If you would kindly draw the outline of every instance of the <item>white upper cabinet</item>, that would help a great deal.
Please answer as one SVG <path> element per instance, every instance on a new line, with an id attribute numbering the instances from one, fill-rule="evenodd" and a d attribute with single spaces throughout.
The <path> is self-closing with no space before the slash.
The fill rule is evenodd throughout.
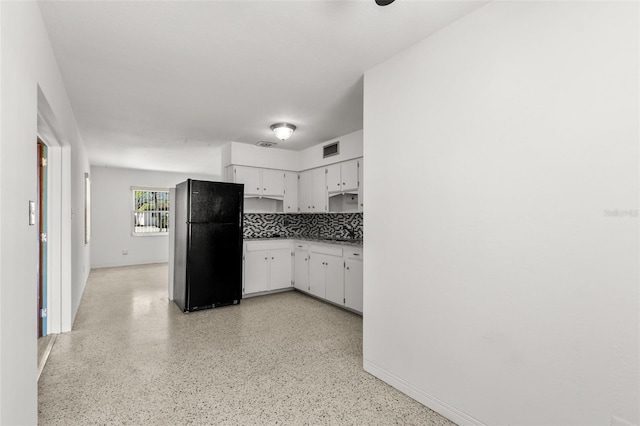
<path id="1" fill-rule="evenodd" d="M 245 197 L 266 197 L 282 199 L 284 197 L 285 179 L 285 171 L 239 166 L 234 166 L 233 171 L 234 171 L 233 182 L 244 184 L 245 188 L 244 193 Z"/>
<path id="2" fill-rule="evenodd" d="M 327 190 L 329 193 L 340 192 L 356 192 L 358 189 L 358 160 L 353 160 L 331 165 L 326 168 Z"/>
<path id="3" fill-rule="evenodd" d="M 233 182 L 244 184 L 244 196 L 262 196 L 261 183 L 261 178 L 260 169 L 248 167 L 235 166 L 233 169 Z"/>
<path id="4" fill-rule="evenodd" d="M 341 189 L 343 192 L 348 191 L 357 191 L 359 186 L 358 171 L 358 160 L 351 160 L 353 161 L 348 161 L 341 164 L 341 179 L 342 177 L 341 185 Z"/>
<path id="5" fill-rule="evenodd" d="M 325 178 L 325 168 L 318 168 L 300 173 L 300 178 L 298 184 L 298 199 L 300 212 L 321 213 L 327 211 L 327 198 Z"/>
<path id="6" fill-rule="evenodd" d="M 286 213 L 296 213 L 299 211 L 298 202 L 298 173 L 292 172 L 285 172 L 285 197 L 284 204 L 285 202 L 284 211 Z"/>
<path id="7" fill-rule="evenodd" d="M 262 184 L 262 196 L 268 196 L 283 197 L 285 190 L 285 171 L 264 169 L 265 170 L 261 170 Z"/>
<path id="8" fill-rule="evenodd" d="M 341 191 L 341 168 L 340 164 L 334 164 L 327 167 L 326 180 L 327 192 L 334 192 Z"/>
<path id="9" fill-rule="evenodd" d="M 312 169 L 312 211 L 317 213 L 320 212 L 328 212 L 327 203 L 327 197 L 325 177 L 326 175 L 324 168 Z"/>
<path id="10" fill-rule="evenodd" d="M 299 173 L 298 190 L 298 204 L 300 212 L 311 212 L 312 198 L 312 176 L 311 171 L 307 171 Z"/>

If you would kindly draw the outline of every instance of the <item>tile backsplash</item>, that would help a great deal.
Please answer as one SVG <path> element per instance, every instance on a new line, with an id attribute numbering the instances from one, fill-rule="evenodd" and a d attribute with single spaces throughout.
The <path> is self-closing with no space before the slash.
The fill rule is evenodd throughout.
<path id="1" fill-rule="evenodd" d="M 353 230 L 355 239 L 363 239 L 363 213 L 298 214 L 247 213 L 246 213 L 244 213 L 244 238 L 261 238 L 277 236 L 291 238 L 299 237 L 316 238 L 350 238 L 349 230 Z"/>

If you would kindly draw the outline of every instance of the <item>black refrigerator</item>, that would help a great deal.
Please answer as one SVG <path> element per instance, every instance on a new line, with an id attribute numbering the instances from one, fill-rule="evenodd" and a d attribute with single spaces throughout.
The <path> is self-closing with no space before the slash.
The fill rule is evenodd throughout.
<path id="1" fill-rule="evenodd" d="M 176 186 L 175 197 L 175 230 L 174 281 L 174 301 L 183 312 L 187 312 L 240 303 L 242 294 L 243 201 L 244 185 L 240 184 L 194 180 L 189 179 Z"/>

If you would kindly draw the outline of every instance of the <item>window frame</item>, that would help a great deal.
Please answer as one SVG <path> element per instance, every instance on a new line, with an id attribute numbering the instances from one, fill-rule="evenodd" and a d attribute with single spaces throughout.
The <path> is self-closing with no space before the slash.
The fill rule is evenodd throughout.
<path id="1" fill-rule="evenodd" d="M 170 192 L 169 188 L 135 186 L 131 186 L 130 192 L 131 196 L 130 215 L 130 225 L 131 235 L 135 237 L 147 237 L 168 236 L 170 222 L 169 218 L 170 206 Z M 141 191 L 152 193 L 166 193 L 166 209 L 158 209 L 157 204 L 153 210 L 137 210 L 136 193 Z M 164 213 L 166 216 L 166 228 L 160 227 L 158 231 L 152 231 L 148 232 L 142 231 L 136 231 L 137 228 L 145 227 L 145 225 L 137 225 L 136 215 L 142 212 L 148 212 L 153 215 L 153 214 L 157 214 L 159 218 Z M 161 229 L 166 229 L 166 231 L 161 231 Z M 147 227 L 151 227 L 149 224 Z"/>

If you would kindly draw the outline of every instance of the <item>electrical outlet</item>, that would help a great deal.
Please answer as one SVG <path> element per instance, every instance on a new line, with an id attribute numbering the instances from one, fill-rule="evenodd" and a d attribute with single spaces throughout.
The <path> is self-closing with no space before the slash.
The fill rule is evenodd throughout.
<path id="1" fill-rule="evenodd" d="M 128 255 L 128 251 L 127 249 L 123 249 L 122 251 L 122 255 Z"/>
<path id="2" fill-rule="evenodd" d="M 635 426 L 634 424 L 630 422 L 619 417 L 615 416 L 612 415 L 611 420 L 611 426 Z"/>

